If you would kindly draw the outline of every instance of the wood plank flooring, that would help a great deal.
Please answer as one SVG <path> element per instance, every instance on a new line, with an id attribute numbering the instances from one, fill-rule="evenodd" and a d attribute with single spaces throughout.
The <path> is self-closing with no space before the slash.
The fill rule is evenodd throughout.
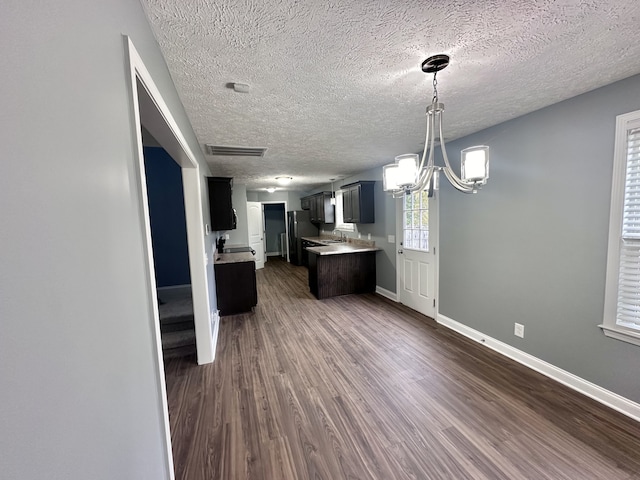
<path id="1" fill-rule="evenodd" d="M 193 356 L 169 360 L 165 364 L 176 480 L 303 479 L 572 479 L 640 480 L 640 424 L 475 343 L 402 306 L 372 294 L 337 297 L 318 301 L 308 292 L 306 270 L 271 258 L 258 273 L 258 305 L 254 313 L 222 317 L 216 363 L 198 367 Z"/>

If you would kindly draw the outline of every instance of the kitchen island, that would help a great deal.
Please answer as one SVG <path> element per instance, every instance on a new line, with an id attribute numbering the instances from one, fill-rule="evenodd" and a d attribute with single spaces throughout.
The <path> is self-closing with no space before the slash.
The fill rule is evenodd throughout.
<path id="1" fill-rule="evenodd" d="M 349 242 L 335 243 L 329 243 L 322 246 L 307 247 L 309 262 L 309 289 L 319 299 L 348 294 L 374 292 L 376 285 L 376 252 L 382 250 L 376 247 L 374 242 L 363 240 L 349 239 Z M 313 238 L 311 240 L 321 243 L 322 239 Z"/>

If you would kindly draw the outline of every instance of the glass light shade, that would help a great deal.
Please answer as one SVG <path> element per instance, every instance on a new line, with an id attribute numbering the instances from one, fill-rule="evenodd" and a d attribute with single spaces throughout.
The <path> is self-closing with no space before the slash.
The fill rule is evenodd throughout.
<path id="1" fill-rule="evenodd" d="M 489 177 L 489 146 L 473 146 L 465 149 L 461 151 L 461 178 L 464 183 L 473 184 L 486 184 Z"/>
<path id="2" fill-rule="evenodd" d="M 383 168 L 383 191 L 389 191 L 396 190 L 399 188 L 398 179 L 398 165 L 394 163 L 394 164 L 385 165 Z"/>
<path id="3" fill-rule="evenodd" d="M 383 190 L 385 191 L 398 190 L 405 186 L 408 186 L 414 184 L 417 178 L 418 172 L 418 166 L 419 156 L 415 154 L 406 154 L 395 157 L 395 163 L 387 165 L 383 167 Z"/>
<path id="4" fill-rule="evenodd" d="M 418 166 L 419 156 L 415 154 L 398 155 L 395 159 L 398 166 L 397 175 L 397 183 L 401 186 L 410 185 L 414 184 L 417 178 L 418 170 L 417 172 Z"/>

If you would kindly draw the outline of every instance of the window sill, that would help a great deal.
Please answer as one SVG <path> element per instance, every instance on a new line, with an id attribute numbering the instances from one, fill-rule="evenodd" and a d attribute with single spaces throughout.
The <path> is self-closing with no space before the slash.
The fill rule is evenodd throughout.
<path id="1" fill-rule="evenodd" d="M 604 334 L 609 337 L 612 338 L 639 346 L 640 346 L 640 332 L 637 333 L 621 327 L 617 326 L 612 327 L 602 324 L 598 326 L 603 330 Z"/>
<path id="2" fill-rule="evenodd" d="M 336 224 L 335 226 L 335 230 L 346 231 L 355 232 L 355 229 L 354 224 Z"/>

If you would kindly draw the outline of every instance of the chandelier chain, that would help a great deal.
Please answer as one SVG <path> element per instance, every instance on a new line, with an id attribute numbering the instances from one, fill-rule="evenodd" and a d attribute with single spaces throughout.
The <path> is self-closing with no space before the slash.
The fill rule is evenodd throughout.
<path id="1" fill-rule="evenodd" d="M 436 76 L 437 72 L 434 72 L 433 81 L 433 87 L 434 91 L 433 93 L 433 97 L 432 101 L 437 104 L 438 98 L 437 85 L 437 81 Z"/>

